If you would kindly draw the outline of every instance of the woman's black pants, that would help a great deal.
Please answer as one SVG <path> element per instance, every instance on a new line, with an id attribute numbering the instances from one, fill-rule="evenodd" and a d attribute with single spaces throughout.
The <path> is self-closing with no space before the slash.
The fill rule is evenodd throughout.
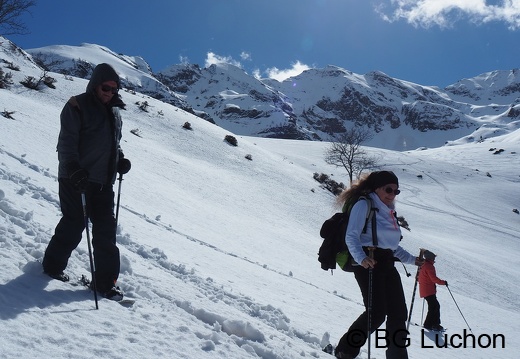
<path id="1" fill-rule="evenodd" d="M 378 347 L 386 347 L 386 359 L 407 359 L 408 333 L 406 329 L 407 309 L 400 276 L 394 266 L 393 255 L 388 259 L 389 253 L 377 253 L 383 250 L 376 250 L 375 257 L 378 263 L 372 271 L 372 298 L 370 331 L 372 333 L 381 326 L 386 318 L 386 330 L 379 329 L 375 338 Z M 354 274 L 362 294 L 365 310 L 352 324 L 348 330 L 339 341 L 336 352 L 342 352 L 356 357 L 367 340 L 368 326 L 369 271 L 360 266 L 354 269 Z"/>
<path id="2" fill-rule="evenodd" d="M 426 302 L 427 300 L 428 306 L 428 310 L 426 318 L 423 324 L 425 328 L 430 328 L 439 326 L 441 322 L 440 319 L 440 305 L 437 299 L 435 294 L 430 296 L 425 297 Z"/>

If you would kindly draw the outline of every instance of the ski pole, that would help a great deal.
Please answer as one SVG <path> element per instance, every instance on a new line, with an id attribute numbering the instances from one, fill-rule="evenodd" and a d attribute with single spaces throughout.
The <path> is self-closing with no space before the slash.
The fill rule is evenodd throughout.
<path id="1" fill-rule="evenodd" d="M 371 319 L 372 321 L 371 314 L 372 310 L 373 284 L 373 268 L 369 266 L 368 270 L 369 280 L 368 287 L 369 285 L 368 292 L 368 298 L 367 313 L 368 321 L 367 330 L 368 358 L 369 359 L 371 358 L 371 332 L 372 326 Z M 374 257 L 374 253 L 375 247 L 369 247 L 369 257 L 373 259 Z"/>
<path id="2" fill-rule="evenodd" d="M 414 287 L 411 301 L 409 314 L 408 319 L 406 331 L 407 330 L 408 332 L 410 324 L 413 309 L 414 301 L 418 284 L 418 281 L 420 269 L 421 268 L 419 265 L 416 273 Z M 422 256 L 424 251 L 421 247 L 419 258 L 422 259 Z"/>
<path id="3" fill-rule="evenodd" d="M 123 178 L 122 178 L 123 176 L 120 172 L 118 179 L 119 183 L 118 187 L 118 191 L 117 202 L 115 220 L 116 224 L 116 228 L 117 228 L 118 218 L 120 203 L 121 189 L 121 185 Z"/>
<path id="4" fill-rule="evenodd" d="M 451 296 L 459 311 L 470 331 L 472 334 L 472 331 L 469 325 L 461 311 L 459 306 L 455 300 L 455 299 L 450 289 L 449 290 L 449 286 L 446 285 L 446 287 L 448 290 Z"/>
<path id="5" fill-rule="evenodd" d="M 99 309 L 98 305 L 97 290 L 95 276 L 95 265 L 93 259 L 91 244 L 89 231 L 88 224 L 88 217 L 87 213 L 85 193 L 84 190 L 81 194 L 85 227 L 87 238 L 88 249 L 89 253 L 90 267 L 92 279 L 92 288 L 94 292 L 94 296 L 96 309 Z"/>
<path id="6" fill-rule="evenodd" d="M 408 314 L 407 330 L 408 332 L 410 324 L 412 315 L 412 314 L 414 303 L 415 296 L 418 284 L 418 279 L 420 268 L 421 267 L 419 267 L 416 274 L 413 292 L 411 301 L 409 315 Z"/>
<path id="7" fill-rule="evenodd" d="M 425 299 L 423 298 L 422 312 L 421 317 L 421 322 L 419 323 L 423 323 L 424 315 Z"/>

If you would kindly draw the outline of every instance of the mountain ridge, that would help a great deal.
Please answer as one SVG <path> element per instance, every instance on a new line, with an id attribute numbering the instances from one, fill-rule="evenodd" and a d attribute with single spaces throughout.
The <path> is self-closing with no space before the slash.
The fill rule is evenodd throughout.
<path id="1" fill-rule="evenodd" d="M 375 134 L 365 145 L 400 151 L 477 141 L 494 136 L 508 126 L 517 126 L 520 115 L 520 69 L 492 71 L 459 81 L 443 89 L 433 86 L 425 86 L 393 78 L 380 71 L 373 71 L 361 75 L 334 65 L 329 65 L 321 69 L 311 69 L 281 82 L 273 79 L 260 79 L 248 74 L 242 69 L 231 64 L 216 64 L 203 68 L 196 64 L 176 64 L 155 74 L 144 58 L 118 54 L 101 45 L 83 44 L 79 46 L 55 45 L 23 51 L 42 69 L 87 79 L 95 65 L 100 62 L 110 62 L 122 77 L 122 84 L 127 90 L 139 92 L 185 110 L 238 135 L 320 141 L 331 141 L 352 126 L 366 126 Z"/>

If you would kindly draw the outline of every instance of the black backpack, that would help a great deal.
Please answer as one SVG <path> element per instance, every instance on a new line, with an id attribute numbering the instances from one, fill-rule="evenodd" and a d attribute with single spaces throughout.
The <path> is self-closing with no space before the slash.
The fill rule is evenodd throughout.
<path id="1" fill-rule="evenodd" d="M 358 264 L 353 260 L 345 242 L 345 237 L 351 209 L 356 201 L 352 201 L 354 202 L 346 208 L 348 209 L 344 212 L 335 213 L 332 217 L 326 220 L 323 224 L 320 231 L 320 236 L 324 239 L 318 253 L 318 260 L 321 264 L 323 270 L 336 269 L 336 264 L 343 270 L 351 273 Z M 368 223 L 371 219 L 372 225 L 373 246 L 377 246 L 376 220 L 375 213 L 377 209 L 373 206 L 373 202 L 371 198 L 367 196 L 362 196 L 357 200 L 367 200 L 368 206 L 363 233 L 366 233 Z"/>

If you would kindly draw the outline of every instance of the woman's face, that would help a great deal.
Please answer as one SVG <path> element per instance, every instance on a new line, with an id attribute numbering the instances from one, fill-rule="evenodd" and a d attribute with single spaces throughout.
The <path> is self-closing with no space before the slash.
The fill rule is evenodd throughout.
<path id="1" fill-rule="evenodd" d="M 389 206 L 394 202 L 395 198 L 400 192 L 397 185 L 395 184 L 388 184 L 383 186 L 376 189 L 375 192 L 383 203 Z"/>

